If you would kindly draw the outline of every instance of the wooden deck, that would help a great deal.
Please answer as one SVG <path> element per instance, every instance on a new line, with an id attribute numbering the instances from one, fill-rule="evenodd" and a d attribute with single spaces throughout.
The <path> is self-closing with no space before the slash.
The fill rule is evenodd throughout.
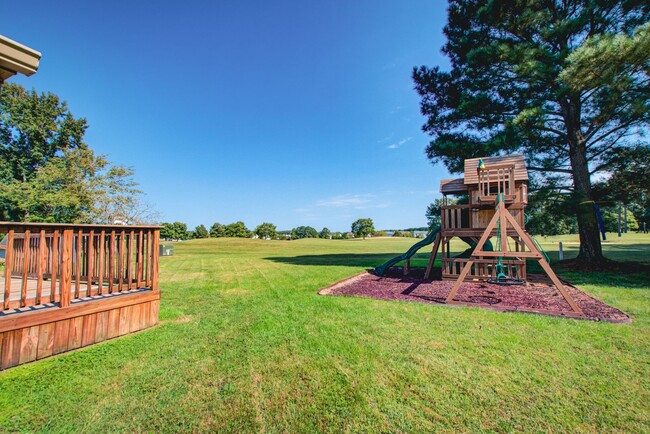
<path id="1" fill-rule="evenodd" d="M 159 226 L 70 225 L 0 222 L 0 239 L 6 235 L 5 262 L 0 282 L 0 370 L 99 342 L 149 327 L 157 324 L 159 307 L 158 270 Z"/>

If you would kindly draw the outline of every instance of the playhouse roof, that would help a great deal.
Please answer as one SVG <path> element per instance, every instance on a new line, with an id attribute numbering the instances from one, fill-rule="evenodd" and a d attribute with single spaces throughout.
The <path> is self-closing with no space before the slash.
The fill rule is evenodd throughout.
<path id="1" fill-rule="evenodd" d="M 495 165 L 505 165 L 512 164 L 515 166 L 514 171 L 514 181 L 526 181 L 529 179 L 523 154 L 510 154 L 507 155 L 466 159 L 464 163 L 464 185 L 478 184 L 478 175 L 477 171 L 478 165 L 478 161 L 482 160 L 486 166 Z"/>
<path id="2" fill-rule="evenodd" d="M 454 179 L 448 179 L 440 181 L 440 192 L 444 194 L 460 194 L 467 193 L 467 186 L 464 185 L 464 178 L 458 178 Z"/>

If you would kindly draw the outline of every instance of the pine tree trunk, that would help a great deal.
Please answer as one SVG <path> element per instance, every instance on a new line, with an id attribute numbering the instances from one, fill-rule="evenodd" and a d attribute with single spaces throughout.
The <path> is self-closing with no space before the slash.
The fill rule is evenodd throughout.
<path id="1" fill-rule="evenodd" d="M 573 177 L 574 189 L 574 198 L 576 206 L 576 214 L 579 232 L 580 246 L 578 260 L 591 263 L 602 261 L 603 259 L 599 228 L 593 202 L 589 169 L 586 157 L 586 150 L 583 144 L 579 143 L 573 143 L 569 151 Z"/>

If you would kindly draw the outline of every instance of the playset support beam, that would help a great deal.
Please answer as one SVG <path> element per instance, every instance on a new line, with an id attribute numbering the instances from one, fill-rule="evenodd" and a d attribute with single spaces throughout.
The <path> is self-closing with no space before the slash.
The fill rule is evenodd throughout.
<path id="1" fill-rule="evenodd" d="M 551 280 L 576 315 L 580 316 L 584 315 L 564 286 L 541 253 L 532 239 L 520 226 L 507 209 L 504 202 L 499 201 L 497 211 L 486 228 L 475 249 L 470 259 L 465 265 L 451 291 L 446 298 L 446 303 L 451 304 L 465 278 L 469 272 L 474 263 L 474 259 L 485 257 L 522 258 L 531 257 L 537 260 L 542 268 Z M 529 252 L 521 251 L 511 252 L 508 248 L 506 234 L 506 224 L 510 224 L 520 238 L 524 246 L 529 248 Z M 501 239 L 500 251 L 496 252 L 487 252 L 482 249 L 490 236 L 497 223 L 500 223 Z"/>
<path id="2" fill-rule="evenodd" d="M 434 242 L 431 255 L 429 261 L 424 277 L 425 280 L 429 279 L 433 265 L 437 256 L 438 249 L 440 248 L 441 240 L 441 233 L 438 233 Z"/>

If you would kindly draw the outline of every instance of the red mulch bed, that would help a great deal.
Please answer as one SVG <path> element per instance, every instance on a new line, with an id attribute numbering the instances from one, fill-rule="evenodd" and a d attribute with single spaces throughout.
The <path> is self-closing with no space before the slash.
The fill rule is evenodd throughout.
<path id="1" fill-rule="evenodd" d="M 573 311 L 560 293 L 545 275 L 529 275 L 527 283 L 523 285 L 503 286 L 480 282 L 466 282 L 462 284 L 454 300 L 460 304 L 502 311 L 514 311 L 546 314 L 556 316 L 574 317 Z M 433 280 L 422 280 L 423 270 L 412 270 L 410 276 L 403 276 L 400 268 L 394 268 L 386 272 L 386 276 L 376 276 L 367 272 L 342 281 L 323 289 L 319 293 L 325 295 L 359 296 L 385 300 L 395 300 L 439 304 L 444 303 L 455 282 L 450 280 L 440 280 L 440 276 L 433 276 Z M 618 323 L 631 322 L 630 317 L 623 312 L 602 302 L 564 281 L 568 291 L 578 306 L 583 310 L 585 319 Z"/>

